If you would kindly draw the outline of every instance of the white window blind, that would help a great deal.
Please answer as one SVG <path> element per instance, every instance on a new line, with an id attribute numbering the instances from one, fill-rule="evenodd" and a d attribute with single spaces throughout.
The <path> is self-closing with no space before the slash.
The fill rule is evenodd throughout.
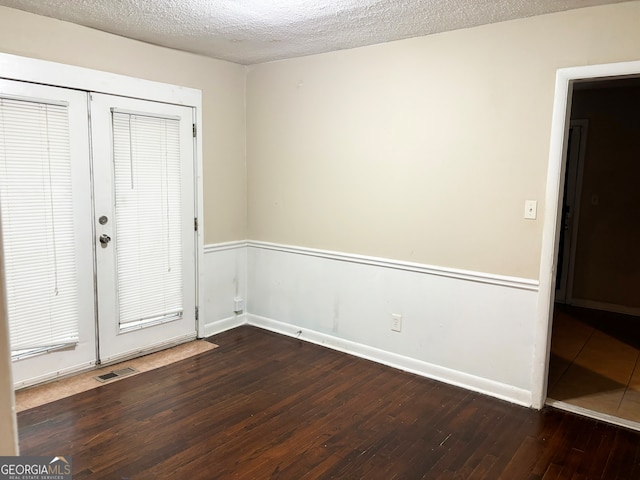
<path id="1" fill-rule="evenodd" d="M 77 283 L 75 245 L 68 110 L 66 105 L 12 98 L 0 98 L 0 199 L 5 260 L 8 316 L 12 352 L 56 347 L 78 341 Z"/>
<path id="2" fill-rule="evenodd" d="M 120 111 L 112 109 L 114 164 L 116 230 L 115 241 L 117 268 L 117 291 L 120 329 L 127 328 L 150 322 L 162 321 L 181 317 L 183 308 L 182 254 L 181 239 L 181 185 L 179 118 L 159 117 Z"/>

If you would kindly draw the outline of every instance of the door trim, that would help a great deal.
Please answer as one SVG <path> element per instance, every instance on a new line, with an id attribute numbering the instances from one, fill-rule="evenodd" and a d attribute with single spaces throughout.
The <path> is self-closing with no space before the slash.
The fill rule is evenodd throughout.
<path id="1" fill-rule="evenodd" d="M 566 159 L 565 153 L 570 117 L 573 83 L 597 79 L 612 79 L 629 76 L 640 76 L 640 61 L 628 62 L 565 68 L 559 69 L 556 74 L 554 103 L 553 108 L 545 200 L 546 208 L 543 227 L 539 277 L 540 285 L 539 291 L 533 355 L 531 388 L 532 406 L 540 410 L 545 404 L 547 393 L 547 384 L 555 291 L 555 274 L 557 266 L 557 252 L 559 240 L 560 216 L 562 205 L 562 197 Z"/>
<path id="2" fill-rule="evenodd" d="M 196 89 L 106 72 L 92 69 L 14 55 L 0 52 L 0 77 L 9 79 L 25 81 L 69 88 L 90 92 L 103 93 L 194 107 L 200 107 L 202 94 L 200 90 Z"/>
<path id="3" fill-rule="evenodd" d="M 186 106 L 193 108 L 193 116 L 194 132 L 202 132 L 202 94 L 201 90 L 80 67 L 4 53 L 0 53 L 0 78 L 37 83 L 41 84 L 69 88 L 89 92 L 102 93 Z M 195 214 L 199 227 L 196 233 L 195 263 L 196 277 L 196 307 L 198 311 L 198 319 L 196 323 L 198 337 L 203 337 L 205 331 L 204 318 L 206 318 L 205 305 L 201 300 L 204 296 L 204 270 L 202 266 L 204 247 L 203 227 L 204 222 L 202 142 L 202 134 L 196 134 L 194 139 L 195 167 L 194 171 L 195 193 Z"/>

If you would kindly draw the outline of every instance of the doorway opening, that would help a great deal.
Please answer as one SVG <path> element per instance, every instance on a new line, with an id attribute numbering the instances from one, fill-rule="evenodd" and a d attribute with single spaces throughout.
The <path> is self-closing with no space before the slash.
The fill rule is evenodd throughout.
<path id="1" fill-rule="evenodd" d="M 636 294 L 640 281 L 640 257 L 636 247 L 640 239 L 640 221 L 636 213 L 640 208 L 640 194 L 635 181 L 640 173 L 640 118 L 635 113 L 640 105 L 640 77 L 632 75 L 623 77 L 588 79 L 570 82 L 568 86 L 561 174 L 559 183 L 556 240 L 553 260 L 555 267 L 549 312 L 549 351 L 546 404 L 561 408 L 640 430 L 640 297 Z"/>

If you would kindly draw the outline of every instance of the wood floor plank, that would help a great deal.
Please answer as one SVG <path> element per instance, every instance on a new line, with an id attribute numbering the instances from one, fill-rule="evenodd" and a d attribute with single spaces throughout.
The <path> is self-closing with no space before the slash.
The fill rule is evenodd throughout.
<path id="1" fill-rule="evenodd" d="M 90 479 L 277 479 L 489 479 L 640 478 L 640 433 L 553 410 L 534 411 L 298 340 L 246 326 L 211 337 L 219 348 L 149 372 L 19 413 L 20 452 L 24 455 L 72 455 L 75 480 Z"/>

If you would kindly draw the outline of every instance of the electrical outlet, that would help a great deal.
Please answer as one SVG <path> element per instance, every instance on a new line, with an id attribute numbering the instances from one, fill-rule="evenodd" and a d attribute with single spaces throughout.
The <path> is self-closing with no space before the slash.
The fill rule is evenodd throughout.
<path id="1" fill-rule="evenodd" d="M 402 315 L 396 314 L 392 314 L 391 317 L 392 321 L 391 322 L 391 330 L 397 332 L 401 332 L 402 328 Z"/>
<path id="2" fill-rule="evenodd" d="M 238 297 L 234 298 L 234 312 L 238 313 L 243 311 L 244 309 L 244 299 L 241 297 Z"/>

